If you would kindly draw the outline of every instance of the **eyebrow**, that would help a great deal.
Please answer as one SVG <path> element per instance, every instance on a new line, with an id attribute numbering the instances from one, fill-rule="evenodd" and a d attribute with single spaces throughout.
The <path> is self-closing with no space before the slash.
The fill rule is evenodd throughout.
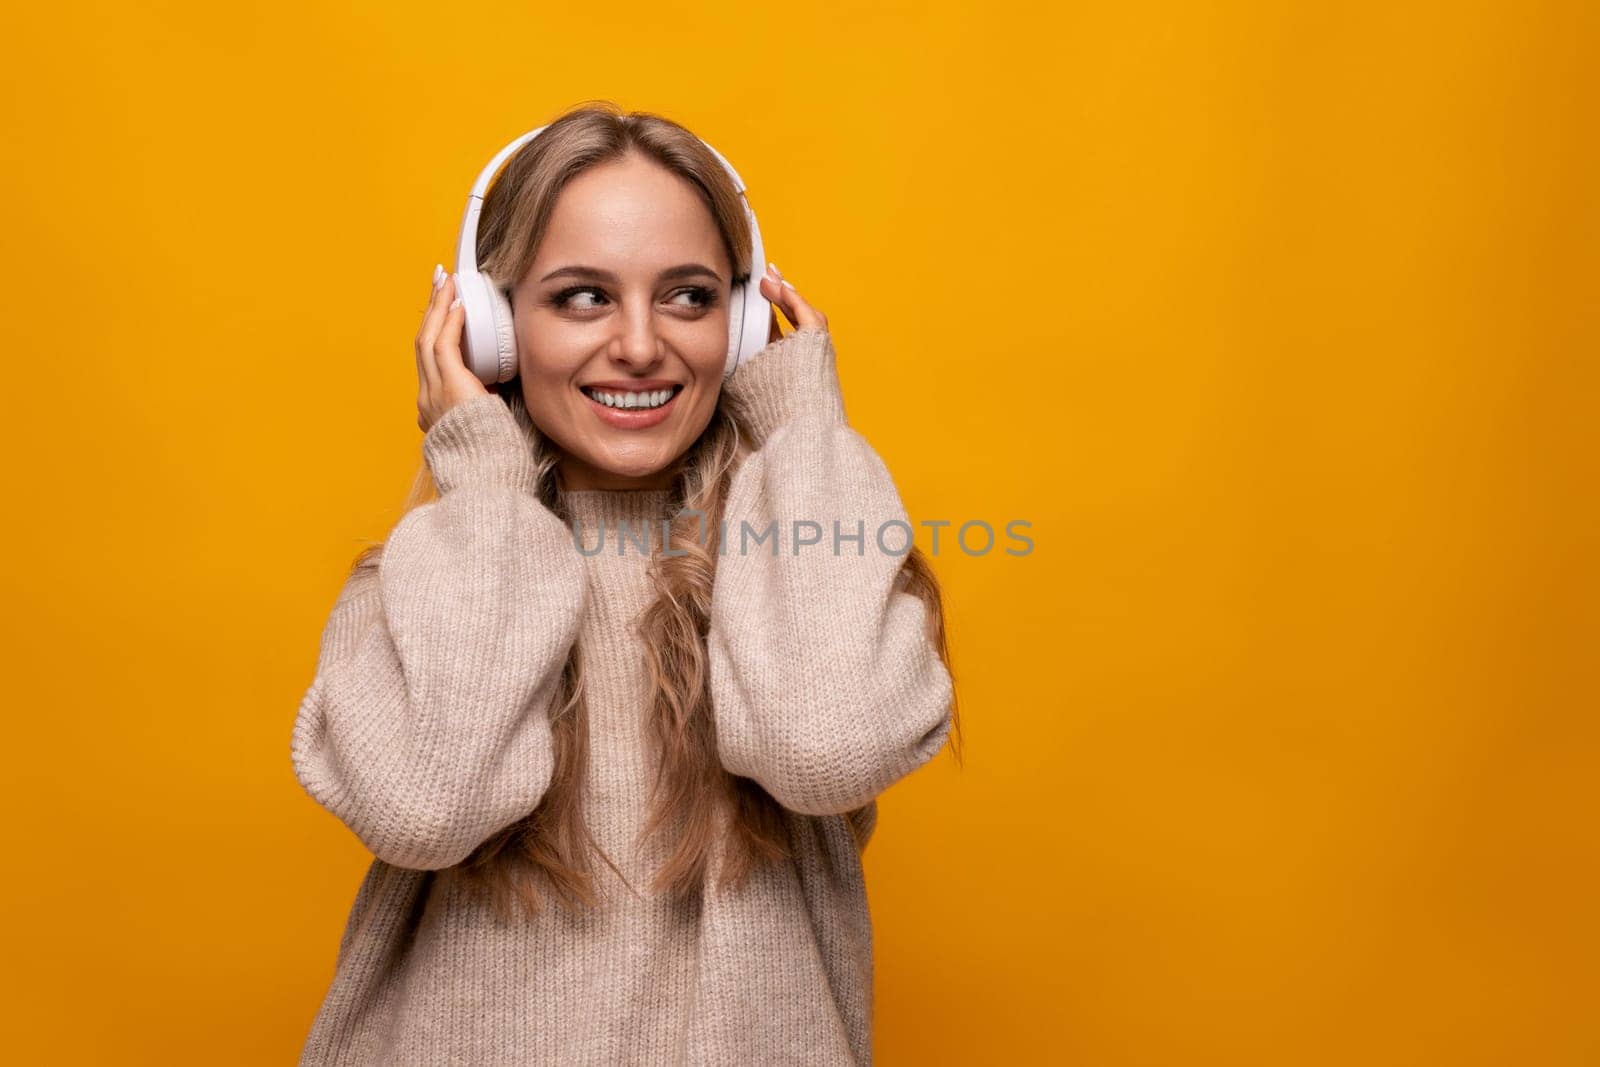
<path id="1" fill-rule="evenodd" d="M 592 267 L 580 265 L 569 265 L 555 269 L 541 278 L 541 284 L 562 276 L 568 276 L 597 279 L 614 285 L 619 284 L 619 278 L 611 272 Z M 660 274 L 660 280 L 669 280 L 706 275 L 720 282 L 721 278 L 717 272 L 703 264 L 687 263 L 664 269 Z"/>

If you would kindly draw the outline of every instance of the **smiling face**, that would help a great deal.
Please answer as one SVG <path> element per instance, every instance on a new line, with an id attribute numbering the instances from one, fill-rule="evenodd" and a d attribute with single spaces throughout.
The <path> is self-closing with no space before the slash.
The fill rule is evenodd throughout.
<path id="1" fill-rule="evenodd" d="M 524 400 L 535 425 L 560 450 L 560 477 L 565 489 L 631 489 L 668 488 L 675 465 L 708 425 L 720 394 L 727 349 L 732 265 L 710 210 L 687 180 L 631 152 L 623 159 L 594 167 L 573 178 L 561 191 L 533 263 L 511 294 Z"/>

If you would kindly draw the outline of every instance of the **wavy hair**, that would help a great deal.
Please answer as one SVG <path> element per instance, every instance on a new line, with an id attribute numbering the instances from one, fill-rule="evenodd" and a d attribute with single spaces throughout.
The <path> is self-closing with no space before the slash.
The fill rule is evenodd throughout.
<path id="1" fill-rule="evenodd" d="M 754 780 L 728 773 L 717 758 L 706 641 L 718 549 L 716 538 L 732 473 L 755 445 L 736 400 L 724 389 L 706 429 L 681 459 L 670 493 L 669 555 L 658 551 L 648 565 L 656 596 L 635 623 L 650 675 L 649 731 L 660 755 L 648 818 L 639 839 L 676 824 L 678 841 L 650 886 L 682 898 L 697 891 L 706 875 L 723 806 L 730 834 L 721 884 L 737 886 L 761 863 L 780 861 L 792 855 L 780 805 Z M 571 108 L 510 157 L 485 195 L 477 236 L 479 270 L 507 287 L 529 269 L 563 186 L 583 171 L 635 151 L 688 181 L 701 194 L 725 242 L 737 283 L 751 279 L 749 224 L 737 190 L 719 161 L 690 131 L 663 117 L 598 100 Z M 627 885 L 626 878 L 589 833 L 580 799 L 588 761 L 588 723 L 581 642 L 575 642 L 563 667 L 559 693 L 549 712 L 555 757 L 551 781 L 536 810 L 482 842 L 469 857 L 445 873 L 489 891 L 497 913 L 509 917 L 518 901 L 529 916 L 545 905 L 544 886 L 568 909 L 597 905 L 592 858 L 598 854 Z M 489 387 L 506 402 L 533 444 L 537 493 L 542 503 L 570 524 L 557 475 L 557 448 L 535 429 L 525 405 L 519 376 Z M 930 638 L 948 670 L 950 658 L 940 586 L 924 553 L 913 544 L 895 585 L 924 601 Z M 438 489 L 425 462 L 418 469 L 403 512 L 438 498 Z M 358 554 L 350 570 L 378 565 L 384 545 L 379 541 Z M 960 760 L 960 725 L 952 695 L 952 752 Z M 696 509 L 706 516 L 678 515 L 679 509 Z"/>

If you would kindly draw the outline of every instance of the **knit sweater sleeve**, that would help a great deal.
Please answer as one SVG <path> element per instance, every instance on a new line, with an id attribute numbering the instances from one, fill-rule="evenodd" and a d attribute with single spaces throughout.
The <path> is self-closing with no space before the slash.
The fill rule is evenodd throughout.
<path id="1" fill-rule="evenodd" d="M 926 607 L 899 580 L 912 529 L 888 469 L 863 437 L 846 423 L 830 335 L 822 327 L 796 329 L 755 355 L 726 383 L 759 444 L 734 473 L 727 500 L 707 637 L 711 689 L 720 759 L 728 772 L 754 779 L 783 806 L 806 815 L 834 815 L 860 810 L 893 783 L 930 760 L 944 743 L 951 724 L 952 682 L 929 635 Z M 775 536 L 756 543 L 775 521 Z"/>
<path id="2" fill-rule="evenodd" d="M 505 402 L 490 394 L 453 406 L 426 432 L 422 450 L 441 495 L 403 515 L 388 537 L 375 566 L 362 565 L 347 579 L 324 626 L 314 679 L 299 705 L 290 751 L 296 776 L 309 795 L 348 826 L 377 858 L 400 868 L 441 869 L 459 863 L 490 835 L 527 815 L 539 804 L 554 769 L 548 713 L 588 598 L 586 577 L 568 529 L 535 495 L 530 443 Z"/>

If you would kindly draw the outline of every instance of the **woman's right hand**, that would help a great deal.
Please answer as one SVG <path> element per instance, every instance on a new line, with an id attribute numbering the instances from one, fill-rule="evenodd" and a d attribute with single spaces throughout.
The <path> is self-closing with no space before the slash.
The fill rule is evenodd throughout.
<path id="1" fill-rule="evenodd" d="M 425 433 L 449 410 L 458 404 L 488 394 L 488 389 L 465 364 L 462 351 L 462 342 L 465 313 L 458 299 L 455 275 L 446 273 L 441 265 L 436 265 L 434 288 L 415 341 L 415 350 L 419 383 L 418 406 L 418 426 Z"/>

